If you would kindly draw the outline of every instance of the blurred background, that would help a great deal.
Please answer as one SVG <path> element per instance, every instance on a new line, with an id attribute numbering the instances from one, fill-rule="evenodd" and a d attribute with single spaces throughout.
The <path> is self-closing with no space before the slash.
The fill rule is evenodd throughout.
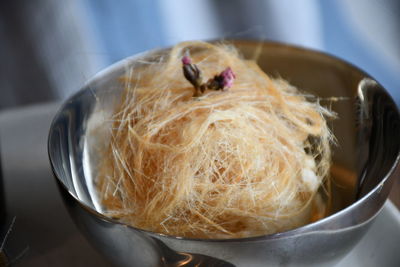
<path id="1" fill-rule="evenodd" d="M 66 1 L 46 0 L 25 1 L 21 0 L 0 1 L 0 109 L 64 99 L 80 88 L 83 83 L 101 69 L 123 58 L 142 51 L 172 45 L 183 40 L 245 38 L 272 40 L 298 45 L 327 52 L 346 60 L 361 68 L 374 77 L 390 92 L 398 104 L 400 104 L 400 1 L 394 0 L 328 0 L 324 1 L 312 0 L 190 0 L 70 0 Z"/>
<path id="2" fill-rule="evenodd" d="M 2 226 L 6 226 L 5 230 L 12 229 L 10 222 L 13 215 L 17 216 L 16 225 L 5 247 L 11 260 L 21 258 L 27 250 L 29 254 L 18 266 L 105 266 L 103 261 L 77 232 L 62 206 L 61 201 L 52 180 L 47 179 L 50 175 L 45 143 L 50 120 L 57 105 L 40 105 L 47 102 L 62 101 L 71 95 L 96 73 L 107 66 L 128 56 L 147 50 L 170 46 L 185 40 L 197 40 L 242 38 L 278 41 L 323 51 L 341 58 L 359 67 L 371 75 L 383 85 L 400 106 L 400 1 L 394 0 L 136 0 L 0 0 L 0 134 L 3 175 L 0 169 L 0 267 L 4 258 Z M 392 192 L 394 201 L 399 205 L 400 180 L 397 178 L 397 185 Z M 377 247 L 376 251 L 388 250 L 378 242 L 373 242 Z M 6 222 L 4 217 L 6 204 L 9 213 Z M 360 254 L 367 262 L 373 256 Z M 381 231 L 375 234 L 380 237 L 384 236 Z M 390 229 L 388 222 L 382 226 Z M 30 244 L 29 252 L 24 244 Z M 24 109 L 19 107 L 37 105 Z M 394 234 L 392 240 L 397 240 Z"/>

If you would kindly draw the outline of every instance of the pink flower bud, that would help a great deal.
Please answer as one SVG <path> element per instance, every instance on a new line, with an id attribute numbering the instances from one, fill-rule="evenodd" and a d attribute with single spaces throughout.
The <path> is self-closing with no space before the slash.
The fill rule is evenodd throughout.
<path id="1" fill-rule="evenodd" d="M 187 65 L 191 64 L 191 60 L 189 56 L 184 56 L 183 58 L 182 56 L 182 61 L 183 65 Z"/>
<path id="2" fill-rule="evenodd" d="M 236 78 L 236 76 L 230 67 L 227 67 L 223 72 L 222 71 L 220 75 L 223 79 L 223 86 L 224 88 L 228 88 L 232 87 L 234 79 Z"/>

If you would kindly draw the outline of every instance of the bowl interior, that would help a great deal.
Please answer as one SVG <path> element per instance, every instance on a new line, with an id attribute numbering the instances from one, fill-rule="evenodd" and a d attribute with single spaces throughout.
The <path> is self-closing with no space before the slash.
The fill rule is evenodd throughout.
<path id="1" fill-rule="evenodd" d="M 336 138 L 337 145 L 333 146 L 333 163 L 331 174 L 333 181 L 333 197 L 332 214 L 347 207 L 375 189 L 380 182 L 387 178 L 387 174 L 397 162 L 400 148 L 400 130 L 399 115 L 395 104 L 383 88 L 369 76 L 352 65 L 325 54 L 296 47 L 274 43 L 263 43 L 247 41 L 234 41 L 235 46 L 241 51 L 246 58 L 253 58 L 256 51 L 261 50 L 257 62 L 265 72 L 275 77 L 282 77 L 303 91 L 311 93 L 319 97 L 321 102 L 337 113 L 339 118 L 328 123 Z M 102 209 L 97 196 L 94 183 L 98 158 L 102 149 L 107 146 L 107 138 L 110 134 L 111 118 L 124 86 L 118 79 L 132 68 L 141 66 L 161 51 L 135 56 L 124 60 L 110 67 L 93 78 L 87 85 L 64 104 L 54 119 L 49 136 L 49 156 L 56 177 L 70 194 L 83 205 L 100 213 Z"/>

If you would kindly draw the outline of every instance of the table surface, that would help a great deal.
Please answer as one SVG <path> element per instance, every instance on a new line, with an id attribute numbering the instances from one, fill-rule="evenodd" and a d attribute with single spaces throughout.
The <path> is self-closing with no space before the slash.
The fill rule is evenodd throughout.
<path id="1" fill-rule="evenodd" d="M 64 207 L 54 179 L 52 177 L 47 155 L 47 135 L 51 120 L 60 104 L 52 103 L 8 110 L 0 112 L 0 152 L 3 168 L 3 179 L 9 225 L 14 217 L 15 222 L 7 239 L 6 245 L 14 258 L 20 258 L 15 262 L 15 266 L 112 266 L 102 255 L 95 251 L 87 241 L 79 232 Z M 387 202 L 383 210 L 367 234 L 350 254 L 340 262 L 339 266 L 374 266 L 378 263 L 382 266 L 400 266 L 400 256 L 397 250 L 400 240 L 400 217 L 399 212 L 391 202 Z M 400 206 L 400 182 L 397 178 L 391 196 L 391 200 Z"/>

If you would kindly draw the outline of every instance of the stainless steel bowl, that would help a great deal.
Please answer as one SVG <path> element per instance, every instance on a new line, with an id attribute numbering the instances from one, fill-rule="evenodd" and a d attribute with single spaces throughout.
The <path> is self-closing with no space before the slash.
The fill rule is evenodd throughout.
<path id="1" fill-rule="evenodd" d="M 97 199 L 93 183 L 96 173 L 97 149 L 106 143 L 109 126 L 109 120 L 123 88 L 117 80 L 130 66 L 137 67 L 164 51 L 155 51 L 125 59 L 101 72 L 63 105 L 53 120 L 48 139 L 48 151 L 52 168 L 69 212 L 81 230 L 94 245 L 115 263 L 122 266 L 250 266 L 305 265 L 328 266 L 337 262 L 350 251 L 366 232 L 387 198 L 399 160 L 400 142 L 400 117 L 395 104 L 385 90 L 367 74 L 355 67 L 339 59 L 319 52 L 277 43 L 246 41 L 232 41 L 246 57 L 250 57 L 260 48 L 259 64 L 267 73 L 283 77 L 296 86 L 321 98 L 338 97 L 339 101 L 325 103 L 338 113 L 338 119 L 330 124 L 339 144 L 334 149 L 332 175 L 334 180 L 333 197 L 333 214 L 317 222 L 286 232 L 250 238 L 225 240 L 191 239 L 153 233 L 125 225 L 102 215 L 102 209 Z"/>

